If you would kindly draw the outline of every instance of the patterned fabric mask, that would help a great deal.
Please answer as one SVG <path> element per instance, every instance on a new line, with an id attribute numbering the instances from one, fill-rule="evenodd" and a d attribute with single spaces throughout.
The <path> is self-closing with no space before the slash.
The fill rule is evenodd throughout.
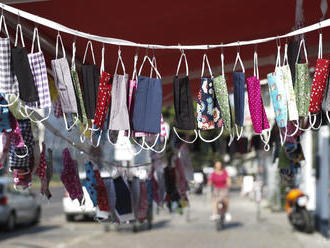
<path id="1" fill-rule="evenodd" d="M 105 185 L 98 169 L 97 168 L 94 172 L 97 184 L 97 204 L 98 210 L 96 214 L 96 218 L 107 219 L 109 215 L 110 209 L 106 190 Z"/>
<path id="2" fill-rule="evenodd" d="M 295 83 L 294 88 L 297 102 L 297 106 L 299 115 L 299 117 L 308 117 L 309 111 L 311 87 L 311 81 L 309 73 L 308 62 L 307 53 L 304 39 L 302 39 L 300 43 L 298 54 L 295 66 L 296 74 L 295 79 Z M 300 50 L 302 45 L 303 45 L 305 57 L 306 59 L 306 63 L 298 63 L 299 53 L 300 55 Z"/>
<path id="3" fill-rule="evenodd" d="M 84 196 L 79 177 L 77 165 L 72 159 L 68 148 L 63 149 L 63 169 L 61 175 L 61 179 L 69 195 L 72 200 L 77 199 L 81 205 Z"/>
<path id="4" fill-rule="evenodd" d="M 93 206 L 96 207 L 97 205 L 97 183 L 93 167 L 92 163 L 89 161 L 85 166 L 86 177 L 85 186 L 88 193 L 93 203 Z"/>
<path id="5" fill-rule="evenodd" d="M 213 142 L 219 138 L 222 134 L 223 128 L 223 122 L 220 115 L 220 109 L 218 101 L 215 95 L 213 79 L 213 76 L 209 62 L 206 53 L 203 57 L 202 67 L 201 82 L 201 86 L 197 98 L 197 117 L 198 129 L 199 137 L 205 142 Z M 218 136 L 211 140 L 205 140 L 200 134 L 200 130 L 207 130 L 216 129 L 221 127 L 221 131 Z M 203 78 L 205 64 L 205 60 L 206 61 L 210 74 L 211 78 Z"/>
<path id="6" fill-rule="evenodd" d="M 311 92 L 311 99 L 310 103 L 309 112 L 314 113 L 319 113 L 321 110 L 322 103 L 326 88 L 328 79 L 329 71 L 330 60 L 322 58 L 322 33 L 320 33 L 319 44 L 319 51 L 318 58 L 316 64 L 312 87 Z"/>
<path id="7" fill-rule="evenodd" d="M 229 132 L 232 128 L 231 117 L 231 113 L 229 99 L 226 81 L 224 71 L 224 56 L 222 53 L 221 55 L 222 71 L 222 75 L 219 76 L 214 78 L 214 82 L 215 94 L 217 99 L 220 106 L 220 110 L 222 119 L 226 128 Z"/>

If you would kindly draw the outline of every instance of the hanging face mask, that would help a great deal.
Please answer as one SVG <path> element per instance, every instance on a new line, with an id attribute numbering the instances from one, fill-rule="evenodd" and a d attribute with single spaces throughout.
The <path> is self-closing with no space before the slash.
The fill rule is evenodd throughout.
<path id="1" fill-rule="evenodd" d="M 111 92 L 111 106 L 109 123 L 108 130 L 115 130 L 119 131 L 130 130 L 129 116 L 128 112 L 127 103 L 128 76 L 125 72 L 125 67 L 121 55 L 121 51 L 119 47 L 118 54 L 118 58 L 114 75 L 113 80 Z M 123 71 L 123 75 L 117 74 L 118 66 L 120 61 Z"/>
<path id="2" fill-rule="evenodd" d="M 98 169 L 97 168 L 94 172 L 97 184 L 97 205 L 96 216 L 94 216 L 98 219 L 107 219 L 109 216 L 110 209 L 106 190 L 105 185 Z"/>
<path id="3" fill-rule="evenodd" d="M 105 49 L 103 45 L 102 52 L 102 57 L 100 73 L 101 76 L 100 81 L 98 88 L 98 92 L 97 102 L 94 120 L 94 125 L 98 128 L 102 130 L 108 111 L 110 103 L 111 95 L 111 90 L 112 86 L 110 80 L 111 75 L 108 73 L 104 71 L 104 51 Z"/>
<path id="4" fill-rule="evenodd" d="M 283 80 L 283 76 L 282 71 L 280 67 L 280 46 L 278 46 L 277 49 L 277 56 L 275 68 L 275 72 L 273 73 L 269 73 L 267 76 L 269 88 L 269 90 L 273 105 L 276 118 L 277 125 L 280 131 L 281 143 L 283 145 L 286 139 L 287 131 L 286 127 L 287 125 L 287 104 L 286 89 Z M 282 134 L 281 128 L 285 128 L 285 132 L 284 137 L 283 139 Z"/>
<path id="5" fill-rule="evenodd" d="M 0 65 L 2 73 L 1 72 L 0 79 L 0 92 L 4 94 L 16 95 L 15 96 L 15 101 L 12 102 L 11 105 L 15 103 L 19 97 L 19 93 L 18 82 L 16 77 L 11 66 L 11 52 L 10 39 L 6 24 L 4 15 L 1 15 L 0 20 L 0 33 L 2 29 L 2 24 L 3 24 L 6 36 L 5 38 L 0 38 Z"/>
<path id="6" fill-rule="evenodd" d="M 138 58 L 137 53 L 134 57 L 134 69 L 133 71 L 132 78 L 129 83 L 128 104 L 129 117 L 130 121 L 131 129 L 133 129 L 133 125 L 132 120 L 134 111 L 135 99 L 136 92 L 137 88 L 137 77 L 136 79 L 137 73 L 137 64 Z M 133 137 L 133 134 L 132 135 Z"/>
<path id="7" fill-rule="evenodd" d="M 270 148 L 269 144 L 268 146 L 270 135 L 270 127 L 269 123 L 264 107 L 261 93 L 261 89 L 259 77 L 257 52 L 255 50 L 254 55 L 254 76 L 250 77 L 246 79 L 248 97 L 249 109 L 252 122 L 255 133 L 259 134 L 261 139 L 265 144 L 264 148 L 267 152 Z M 265 139 L 263 135 L 267 136 Z M 267 132 L 262 132 L 265 130 Z"/>
<path id="8" fill-rule="evenodd" d="M 235 125 L 237 137 L 238 141 L 241 137 L 243 132 L 244 120 L 245 97 L 245 69 L 242 61 L 240 55 L 239 51 L 238 50 L 233 70 L 233 75 L 234 95 L 234 99 L 235 121 Z M 238 62 L 240 62 L 241 68 L 242 68 L 242 72 L 236 72 L 235 70 Z M 240 132 L 239 133 L 239 128 L 241 128 Z"/>
<path id="9" fill-rule="evenodd" d="M 313 80 L 312 88 L 310 98 L 311 96 L 309 111 L 313 114 L 317 114 L 321 112 L 322 103 L 326 88 L 328 79 L 329 71 L 330 60 L 321 58 L 323 54 L 322 49 L 322 33 L 320 33 L 319 36 L 319 47 L 318 58 L 316 64 Z M 329 121 L 329 116 L 327 111 L 327 116 Z M 321 120 L 320 124 L 320 126 L 322 122 Z M 321 116 L 322 118 L 322 113 Z"/>
<path id="10" fill-rule="evenodd" d="M 93 49 L 92 42 L 88 41 L 85 52 L 83 60 L 83 65 L 81 66 L 82 84 L 83 96 L 85 107 L 87 118 L 93 120 L 95 113 L 97 97 L 97 91 L 100 77 L 99 75 L 99 71 L 96 64 Z M 87 52 L 90 45 L 93 60 L 93 64 L 85 64 Z"/>
<path id="11" fill-rule="evenodd" d="M 135 131 L 152 133 L 153 134 L 159 134 L 160 132 L 161 117 L 162 103 L 162 84 L 161 77 L 157 69 L 154 65 L 149 57 L 145 56 L 141 65 L 138 75 L 138 84 L 136 93 L 134 109 L 133 118 L 133 128 Z M 145 61 L 148 61 L 156 73 L 156 78 L 152 78 L 144 76 L 141 76 L 141 74 Z"/>
<path id="12" fill-rule="evenodd" d="M 283 81 L 287 96 L 287 104 L 288 120 L 291 121 L 299 123 L 299 116 L 297 106 L 296 98 L 293 86 L 292 75 L 288 61 L 288 45 L 286 42 L 285 47 L 283 64 L 284 65 L 280 67 L 281 72 L 282 70 L 282 75 Z M 288 132 L 287 135 L 288 136 L 292 137 L 293 136 L 297 133 L 298 129 L 298 127 L 297 126 L 296 130 L 291 133 Z"/>
<path id="13" fill-rule="evenodd" d="M 71 130 L 78 121 L 77 111 L 78 113 L 76 99 L 72 80 L 69 65 L 67 60 L 65 51 L 61 36 L 58 33 L 56 41 L 56 58 L 51 61 L 52 68 L 54 75 L 54 79 L 61 103 L 65 124 L 66 130 Z M 58 50 L 59 42 L 61 43 L 63 56 L 62 58 L 58 58 Z M 74 117 L 72 121 L 70 119 L 70 123 L 67 122 L 67 117 L 73 117 L 74 114 Z"/>
<path id="14" fill-rule="evenodd" d="M 45 117 L 40 120 L 34 120 L 30 118 L 32 122 L 36 122 L 39 123 L 49 118 L 51 111 L 51 104 L 50 93 L 48 83 L 47 69 L 44 56 L 41 50 L 38 32 L 37 28 L 34 29 L 31 52 L 28 56 L 29 61 L 31 70 L 33 75 L 34 82 L 38 93 L 38 98 L 39 98 L 38 102 L 34 103 L 26 103 L 25 108 L 25 113 L 28 113 L 28 116 L 32 115 L 26 110 L 28 109 L 37 110 L 44 109 L 48 108 L 48 113 Z M 38 52 L 34 53 L 34 44 L 36 38 L 38 46 Z"/>
<path id="15" fill-rule="evenodd" d="M 296 74 L 295 79 L 295 83 L 294 88 L 297 102 L 297 106 L 299 115 L 299 117 L 308 117 L 309 115 L 309 110 L 311 91 L 311 81 L 309 73 L 307 52 L 304 39 L 303 38 L 300 42 L 298 53 L 295 66 Z M 306 63 L 298 63 L 298 60 L 300 55 L 300 51 L 302 46 L 303 46 Z"/>
<path id="16" fill-rule="evenodd" d="M 187 60 L 186 55 L 182 49 L 182 51 L 179 62 L 177 67 L 177 71 L 173 81 L 174 102 L 175 116 L 175 123 L 173 129 L 178 138 L 183 141 L 187 143 L 193 143 L 197 140 L 198 136 L 196 129 L 196 125 L 194 113 L 192 96 L 190 87 L 189 74 L 188 64 Z M 180 137 L 177 132 L 176 128 L 183 130 L 194 130 L 195 138 L 191 141 L 187 141 Z M 178 76 L 179 71 L 182 60 L 183 57 L 185 62 L 186 68 L 186 76 L 182 77 Z"/>
<path id="17" fill-rule="evenodd" d="M 0 132 L 7 132 L 7 133 L 12 131 L 12 129 L 10 121 L 10 113 L 8 107 L 1 107 L 2 106 L 8 106 L 8 104 L 4 97 L 4 95 L 0 93 L 0 128 Z"/>
<path id="18" fill-rule="evenodd" d="M 26 103 L 38 102 L 39 98 L 38 97 L 38 93 L 34 81 L 25 47 L 22 30 L 21 24 L 18 24 L 16 30 L 16 35 L 14 48 L 11 49 L 11 65 L 14 71 L 16 77 L 18 81 L 19 89 L 19 93 L 20 99 Z M 21 37 L 22 47 L 18 47 L 18 38 L 19 32 Z"/>
<path id="19" fill-rule="evenodd" d="M 202 65 L 201 82 L 201 86 L 198 94 L 197 101 L 197 113 L 198 133 L 200 138 L 205 142 L 213 142 L 219 138 L 222 134 L 223 130 L 223 122 L 220 115 L 220 109 L 219 104 L 214 91 L 213 76 L 209 62 L 206 54 L 204 54 L 203 59 Z M 211 140 L 205 140 L 201 135 L 201 130 L 208 130 L 217 129 L 222 128 L 218 136 Z M 204 73 L 205 61 L 206 61 L 211 78 L 207 78 L 203 77 Z"/>
<path id="20" fill-rule="evenodd" d="M 87 125 L 88 123 L 84 104 L 82 94 L 81 88 L 77 71 L 76 70 L 75 60 L 76 48 L 75 42 L 73 42 L 72 55 L 71 71 L 71 75 L 74 87 L 76 98 L 77 104 L 77 108 L 80 122 L 84 125 Z"/>
<path id="21" fill-rule="evenodd" d="M 90 161 L 86 164 L 85 165 L 86 178 L 85 185 L 86 189 L 93 203 L 93 206 L 96 207 L 97 205 L 97 184 L 95 175 L 92 163 Z"/>
<path id="22" fill-rule="evenodd" d="M 72 159 L 68 148 L 63 149 L 63 169 L 61 173 L 61 179 L 64 185 L 66 190 L 69 194 L 69 195 L 72 200 L 77 199 L 78 199 L 79 203 L 82 204 L 84 196 L 79 177 L 77 165 Z"/>

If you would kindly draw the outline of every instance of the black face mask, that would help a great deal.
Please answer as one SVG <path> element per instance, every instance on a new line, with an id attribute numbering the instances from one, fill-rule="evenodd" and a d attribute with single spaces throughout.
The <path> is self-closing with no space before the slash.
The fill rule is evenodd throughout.
<path id="1" fill-rule="evenodd" d="M 82 65 L 81 68 L 82 82 L 83 96 L 84 104 L 86 112 L 86 115 L 88 119 L 94 119 L 95 111 L 96 107 L 97 95 L 99 80 L 99 70 L 97 66 L 98 65 Z"/>
<path id="2" fill-rule="evenodd" d="M 175 75 L 173 84 L 174 98 L 175 118 L 175 122 L 174 126 L 179 129 L 186 130 L 194 130 L 196 127 L 196 122 L 194 115 L 194 111 L 192 102 L 192 98 L 189 80 L 188 76 L 187 76 L 180 78 L 176 76 Z"/>

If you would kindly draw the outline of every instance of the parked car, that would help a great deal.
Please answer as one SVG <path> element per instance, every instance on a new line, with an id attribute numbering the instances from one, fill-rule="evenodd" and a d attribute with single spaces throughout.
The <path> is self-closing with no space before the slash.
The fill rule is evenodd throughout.
<path id="1" fill-rule="evenodd" d="M 82 216 L 87 219 L 94 217 L 96 209 L 93 205 L 92 201 L 87 191 L 85 185 L 86 175 L 83 171 L 83 173 L 79 173 L 79 177 L 81 181 L 81 183 L 84 195 L 84 203 L 81 207 L 78 200 L 77 199 L 73 200 L 70 198 L 68 192 L 65 191 L 64 196 L 62 200 L 62 203 L 65 216 L 67 221 L 74 221 L 77 216 Z M 104 178 L 108 177 L 111 175 L 107 172 L 103 172 L 103 170 L 101 173 L 101 177 Z"/>
<path id="2" fill-rule="evenodd" d="M 0 226 L 5 228 L 8 231 L 12 231 L 17 224 L 35 224 L 40 221 L 41 211 L 41 207 L 40 203 L 36 200 L 36 196 L 29 190 L 19 191 L 15 190 L 13 184 L 13 179 L 4 177 L 0 177 Z"/>

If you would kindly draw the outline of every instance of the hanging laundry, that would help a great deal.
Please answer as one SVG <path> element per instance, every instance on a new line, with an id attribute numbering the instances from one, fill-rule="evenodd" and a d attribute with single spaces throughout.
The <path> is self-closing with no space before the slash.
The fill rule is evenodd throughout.
<path id="1" fill-rule="evenodd" d="M 309 112 L 310 99 L 311 95 L 311 81 L 309 73 L 308 63 L 307 52 L 304 39 L 303 38 L 300 42 L 295 68 L 296 72 L 295 80 L 296 80 L 294 87 L 296 97 L 297 101 L 297 105 L 299 116 L 300 117 L 307 117 Z M 302 46 L 303 46 L 306 62 L 304 63 L 298 63 L 300 52 Z"/>
<path id="2" fill-rule="evenodd" d="M 161 116 L 162 104 L 162 84 L 161 77 L 158 71 L 148 56 L 145 56 L 140 68 L 138 75 L 138 83 L 135 100 L 133 119 L 133 125 L 134 131 L 149 132 L 149 133 L 158 134 L 160 133 Z M 144 64 L 147 59 L 150 64 L 156 71 L 157 78 L 153 78 L 141 76 L 142 69 Z"/>
<path id="3" fill-rule="evenodd" d="M 132 76 L 132 78 L 129 82 L 128 97 L 128 109 L 130 122 L 131 130 L 133 130 L 133 117 L 134 111 L 135 99 L 137 87 L 137 65 L 138 57 L 136 54 L 134 57 L 134 68 Z"/>
<path id="4" fill-rule="evenodd" d="M 1 92 L 0 94 L 0 132 L 6 132 L 8 133 L 12 131 L 12 127 L 10 121 L 10 117 L 11 113 L 9 111 L 8 107 L 4 107 L 8 105 L 7 101 L 5 99 L 3 94 Z"/>
<path id="5" fill-rule="evenodd" d="M 82 85 L 83 98 L 86 112 L 86 115 L 88 119 L 93 119 L 95 115 L 96 104 L 97 98 L 97 92 L 98 86 L 100 79 L 99 71 L 96 64 L 94 54 L 92 43 L 91 41 L 88 41 L 85 51 L 84 57 L 83 59 L 83 63 L 81 67 Z M 93 64 L 86 64 L 86 57 L 89 46 L 90 46 L 93 60 Z"/>
<path id="6" fill-rule="evenodd" d="M 82 95 L 81 88 L 77 71 L 76 70 L 75 59 L 76 49 L 75 42 L 74 40 L 72 47 L 73 45 L 72 52 L 72 58 L 71 69 L 70 70 L 74 88 L 76 99 L 78 114 L 80 122 L 84 125 L 88 124 L 87 123 L 87 118 L 84 104 Z"/>
<path id="7" fill-rule="evenodd" d="M 120 175 L 119 177 L 118 177 L 114 179 L 114 183 L 116 194 L 116 200 L 115 207 L 117 216 L 120 222 L 120 223 L 125 222 L 132 220 L 134 220 L 134 215 L 132 210 L 131 197 L 129 189 L 126 183 Z"/>
<path id="8" fill-rule="evenodd" d="M 16 35 L 14 48 L 11 49 L 11 65 L 18 81 L 20 99 L 27 103 L 36 102 L 39 100 L 37 90 L 34 81 L 29 62 L 27 53 L 25 47 L 21 25 L 17 23 L 16 31 Z M 18 47 L 18 38 L 19 32 L 21 37 L 22 47 Z"/>
<path id="9" fill-rule="evenodd" d="M 79 177 L 77 165 L 72 159 L 68 148 L 63 149 L 63 169 L 61 173 L 61 179 L 65 187 L 65 188 L 69 195 L 72 200 L 77 199 L 81 205 L 84 196 L 82 188 Z"/>
<path id="10" fill-rule="evenodd" d="M 69 65 L 66 56 L 65 49 L 62 40 L 60 33 L 59 35 L 58 33 L 56 41 L 56 58 L 51 61 L 52 69 L 54 74 L 54 78 L 59 95 L 61 103 L 65 124 L 66 130 L 71 130 L 76 123 L 78 110 L 77 107 L 77 103 L 76 99 L 72 80 Z M 63 57 L 58 59 L 58 51 L 59 41 L 61 44 Z M 71 120 L 74 115 L 76 120 Z M 67 118 L 70 118 L 68 123 Z"/>
<path id="11" fill-rule="evenodd" d="M 110 103 L 112 85 L 110 81 L 111 75 L 105 71 L 104 70 L 104 47 L 103 45 L 102 52 L 102 57 L 101 68 L 100 70 L 101 76 L 97 94 L 98 94 L 97 99 L 96 109 L 94 119 L 94 123 L 98 128 L 102 130 L 108 111 Z"/>
<path id="12" fill-rule="evenodd" d="M 19 91 L 18 82 L 13 70 L 13 68 L 11 65 L 11 52 L 10 39 L 5 19 L 5 16 L 2 14 L 0 18 L 0 33 L 2 29 L 2 24 L 3 24 L 5 32 L 6 37 L 4 38 L 0 38 L 0 65 L 2 72 L 0 76 L 0 92 L 4 94 L 12 94 L 17 95 L 16 100 L 19 95 Z"/>
<path id="13" fill-rule="evenodd" d="M 97 185 L 96 189 L 97 191 L 97 203 L 96 218 L 105 219 L 106 219 L 109 217 L 110 209 L 106 190 L 105 185 L 98 169 L 94 169 L 94 174 L 96 179 Z"/>
<path id="14" fill-rule="evenodd" d="M 220 108 L 221 117 L 225 126 L 227 130 L 231 131 L 232 127 L 231 110 L 229 101 L 229 97 L 227 87 L 224 71 L 224 56 L 221 52 L 221 62 L 222 74 L 217 77 L 214 78 L 214 88 L 216 97 L 219 104 Z"/>
<path id="15" fill-rule="evenodd" d="M 200 130 L 209 130 L 214 129 L 223 128 L 223 122 L 220 115 L 220 109 L 218 101 L 215 95 L 213 79 L 213 76 L 209 62 L 206 53 L 203 57 L 200 89 L 197 98 L 197 126 L 199 130 L 199 136 L 203 141 L 208 142 L 213 142 L 221 136 L 222 132 L 215 138 L 211 140 L 205 140 L 200 134 Z M 206 61 L 210 74 L 211 78 L 203 78 L 204 73 L 205 61 Z"/>
<path id="16" fill-rule="evenodd" d="M 45 59 L 41 49 L 39 38 L 38 29 L 34 28 L 31 51 L 28 55 L 29 62 L 35 85 L 38 95 L 38 103 L 27 103 L 26 106 L 32 109 L 44 109 L 48 108 L 48 115 L 42 119 L 44 120 L 48 118 L 50 114 L 51 103 L 47 70 Z M 38 52 L 34 52 L 34 43 L 36 39 L 38 47 Z"/>
<path id="17" fill-rule="evenodd" d="M 108 130 L 116 130 L 118 131 L 123 130 L 130 130 L 130 126 L 127 102 L 128 78 L 128 74 L 125 73 L 125 67 L 121 56 L 121 52 L 119 48 L 118 53 L 118 58 L 115 71 L 113 78 L 111 93 L 111 106 Z M 119 62 L 120 62 L 123 70 L 123 75 L 117 74 Z"/>
<path id="18" fill-rule="evenodd" d="M 188 64 L 186 56 L 184 52 L 182 52 L 178 65 L 176 75 L 174 78 L 173 83 L 174 108 L 175 112 L 175 117 L 174 130 L 177 136 L 181 139 L 178 135 L 175 129 L 176 128 L 183 130 L 196 130 L 196 120 L 194 114 L 193 102 L 192 97 L 190 86 L 189 75 Z M 178 75 L 182 59 L 184 57 L 186 68 L 186 76 L 180 78 Z M 193 143 L 198 137 L 196 131 L 195 133 L 196 138 L 192 141 L 188 141 L 188 143 Z"/>
<path id="19" fill-rule="evenodd" d="M 93 164 L 89 161 L 89 162 L 85 164 L 85 168 L 86 176 L 85 185 L 84 185 L 93 203 L 93 206 L 96 207 L 98 202 L 97 197 L 97 183 L 94 170 L 93 168 Z"/>
<path id="20" fill-rule="evenodd" d="M 321 110 L 322 103 L 326 88 L 328 79 L 329 71 L 330 60 L 328 59 L 323 59 L 322 56 L 323 55 L 322 48 L 322 33 L 320 33 L 319 36 L 319 47 L 318 58 L 316 62 L 316 65 L 314 74 L 312 87 L 311 92 L 311 98 L 310 103 L 309 112 L 314 113 L 319 113 Z"/>

